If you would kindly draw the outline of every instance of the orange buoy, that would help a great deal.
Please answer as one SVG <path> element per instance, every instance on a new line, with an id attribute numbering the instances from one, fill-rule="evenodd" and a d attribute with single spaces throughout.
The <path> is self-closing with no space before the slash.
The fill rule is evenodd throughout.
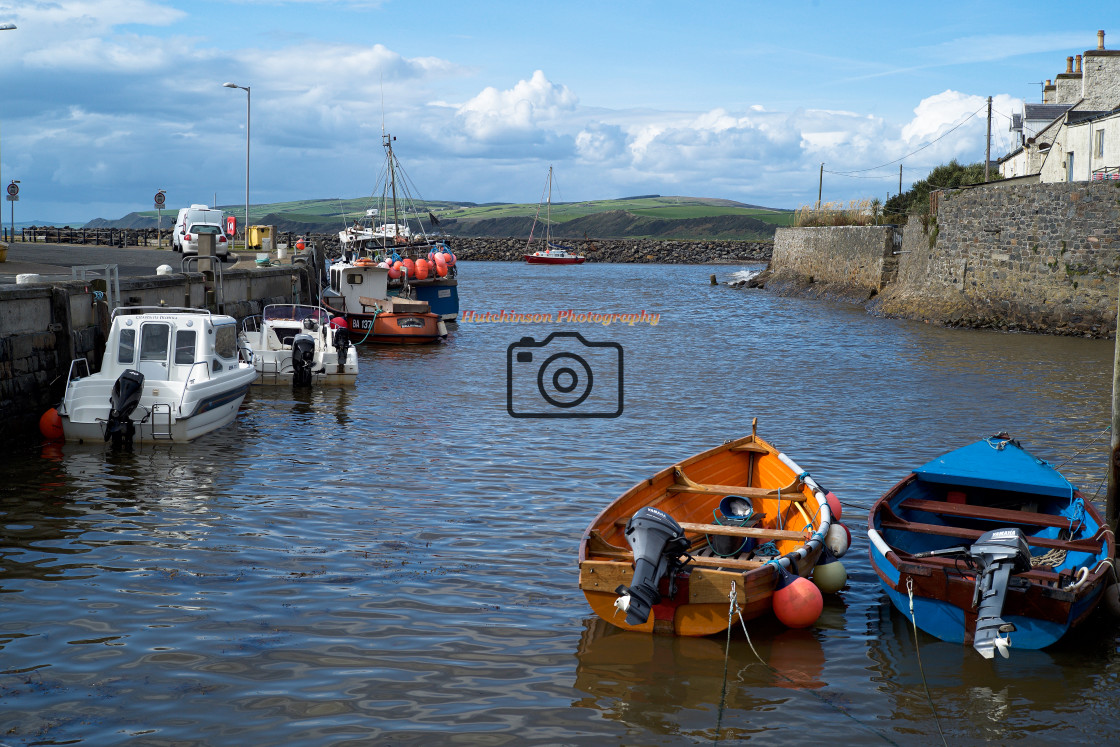
<path id="1" fill-rule="evenodd" d="M 299 251 L 303 251 L 306 247 L 305 243 L 303 239 L 299 239 L 296 243 L 296 249 Z"/>
<path id="2" fill-rule="evenodd" d="M 51 441 L 59 441 L 64 439 L 64 435 L 61 417 L 56 408 L 51 408 L 44 412 L 40 419 L 39 424 L 41 434 L 47 439 Z"/>
<path id="3" fill-rule="evenodd" d="M 429 265 L 426 259 L 419 259 L 415 261 L 416 277 L 419 280 L 423 280 L 427 278 L 429 273 Z"/>
<path id="4" fill-rule="evenodd" d="M 407 258 L 402 261 L 402 265 L 407 269 L 410 276 L 413 276 L 415 273 L 415 263 L 411 258 Z"/>
<path id="5" fill-rule="evenodd" d="M 832 514 L 833 521 L 840 521 L 842 508 L 838 498 L 837 498 L 833 492 L 829 491 L 825 495 L 827 503 Z"/>
<path id="6" fill-rule="evenodd" d="M 438 277 L 445 277 L 449 271 L 445 262 L 437 262 L 435 265 L 435 271 Z"/>
<path id="7" fill-rule="evenodd" d="M 776 563 L 778 577 L 772 597 L 772 607 L 777 618 L 786 626 L 792 628 L 805 628 L 814 624 L 823 610 L 823 597 L 820 589 L 808 579 L 793 575 L 778 563 Z"/>
<path id="8" fill-rule="evenodd" d="M 402 271 L 402 264 L 398 261 L 391 266 L 388 271 L 388 276 L 393 279 L 397 279 L 401 277 Z"/>

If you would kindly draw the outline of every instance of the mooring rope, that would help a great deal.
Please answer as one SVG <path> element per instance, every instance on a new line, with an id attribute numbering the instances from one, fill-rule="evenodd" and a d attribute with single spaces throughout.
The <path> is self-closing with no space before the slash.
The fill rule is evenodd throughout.
<path id="1" fill-rule="evenodd" d="M 862 722 L 841 706 L 833 703 L 811 690 L 804 688 L 803 684 L 789 677 L 770 665 L 762 658 L 754 647 L 745 624 L 741 609 L 737 603 L 736 587 L 733 580 L 729 596 L 728 633 L 725 648 L 725 659 L 723 683 L 717 720 L 716 744 L 718 745 L 725 702 L 730 642 L 730 632 L 734 616 L 737 615 L 749 646 L 752 652 L 762 665 L 775 675 L 796 686 L 798 690 L 807 693 L 826 705 L 848 717 L 858 725 L 874 734 L 884 741 L 897 747 L 897 743 L 884 734 Z"/>
<path id="2" fill-rule="evenodd" d="M 1055 470 L 1059 470 L 1073 459 L 1089 450 L 1095 442 L 1101 438 L 1106 433 L 1110 432 L 1112 426 L 1107 426 L 1089 441 L 1088 445 L 1081 450 L 1076 452 L 1070 457 L 1054 468 Z"/>
<path id="3" fill-rule="evenodd" d="M 916 654 L 923 685 L 937 728 L 943 744 L 947 747 L 947 742 L 939 722 L 938 714 L 929 690 L 920 656 L 918 632 L 914 610 L 913 598 L 913 582 L 912 578 L 907 578 L 907 590 L 909 598 L 909 609 L 913 628 Z"/>

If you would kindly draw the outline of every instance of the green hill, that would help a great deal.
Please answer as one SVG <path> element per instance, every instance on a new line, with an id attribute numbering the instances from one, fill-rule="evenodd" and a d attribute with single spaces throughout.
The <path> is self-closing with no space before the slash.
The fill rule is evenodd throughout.
<path id="1" fill-rule="evenodd" d="M 793 211 L 766 208 L 723 199 L 647 195 L 619 199 L 552 204 L 553 235 L 561 237 L 693 239 L 771 240 L 777 227 L 791 225 Z M 449 235 L 466 236 L 528 237 L 535 216 L 544 214 L 545 207 L 534 204 L 489 203 L 484 204 L 432 201 L 425 206 L 439 221 L 438 229 Z M 372 201 L 368 197 L 355 199 L 310 200 L 249 206 L 253 224 L 276 226 L 279 231 L 305 233 L 334 233 L 363 216 Z M 86 227 L 139 227 L 156 226 L 155 210 L 131 214 L 114 221 L 99 219 L 89 222 Z M 243 206 L 227 205 L 221 209 L 240 219 L 244 212 Z M 177 210 L 164 210 L 163 225 L 166 229 L 173 224 Z M 539 221 L 536 230 L 538 234 L 544 229 Z"/>

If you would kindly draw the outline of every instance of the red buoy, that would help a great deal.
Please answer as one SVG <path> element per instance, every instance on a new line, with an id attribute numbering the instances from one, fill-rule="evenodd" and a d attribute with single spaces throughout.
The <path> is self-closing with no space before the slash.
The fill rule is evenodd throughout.
<path id="1" fill-rule="evenodd" d="M 833 521 L 840 521 L 842 508 L 839 500 L 832 491 L 828 491 L 826 494 L 826 500 L 832 514 Z"/>
<path id="2" fill-rule="evenodd" d="M 330 319 L 330 326 L 335 329 L 348 329 L 348 322 L 344 317 L 338 316 Z"/>
<path id="3" fill-rule="evenodd" d="M 51 408 L 44 412 L 40 419 L 39 424 L 41 434 L 47 439 L 51 441 L 60 441 L 64 439 L 64 435 L 61 416 L 55 408 Z"/>
<path id="4" fill-rule="evenodd" d="M 416 279 L 423 280 L 427 278 L 429 273 L 429 264 L 427 260 L 421 258 L 421 259 L 416 260 L 415 265 L 416 275 Z"/>
<path id="5" fill-rule="evenodd" d="M 776 562 L 778 577 L 772 597 L 772 607 L 777 618 L 786 626 L 792 628 L 805 628 L 814 624 L 823 610 L 823 595 L 818 587 L 807 579 L 794 575 Z"/>

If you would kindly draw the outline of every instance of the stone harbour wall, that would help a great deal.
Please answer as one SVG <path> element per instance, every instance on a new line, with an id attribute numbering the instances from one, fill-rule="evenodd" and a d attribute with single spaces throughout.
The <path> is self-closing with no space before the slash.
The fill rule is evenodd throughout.
<path id="1" fill-rule="evenodd" d="M 1108 338 L 1115 327 L 1120 261 L 1120 184 L 1113 182 L 1027 184 L 1013 188 L 976 188 L 939 193 L 936 200 L 936 219 L 926 230 L 913 218 L 905 229 L 896 282 L 875 298 L 868 308 L 875 313 L 953 325 Z"/>
<path id="2" fill-rule="evenodd" d="M 768 271 L 757 281 L 769 290 L 786 295 L 802 295 L 863 303 L 877 294 L 896 277 L 898 251 L 902 242 L 902 230 L 895 226 L 829 226 L 831 227 L 780 228 L 776 234 L 773 255 Z"/>

